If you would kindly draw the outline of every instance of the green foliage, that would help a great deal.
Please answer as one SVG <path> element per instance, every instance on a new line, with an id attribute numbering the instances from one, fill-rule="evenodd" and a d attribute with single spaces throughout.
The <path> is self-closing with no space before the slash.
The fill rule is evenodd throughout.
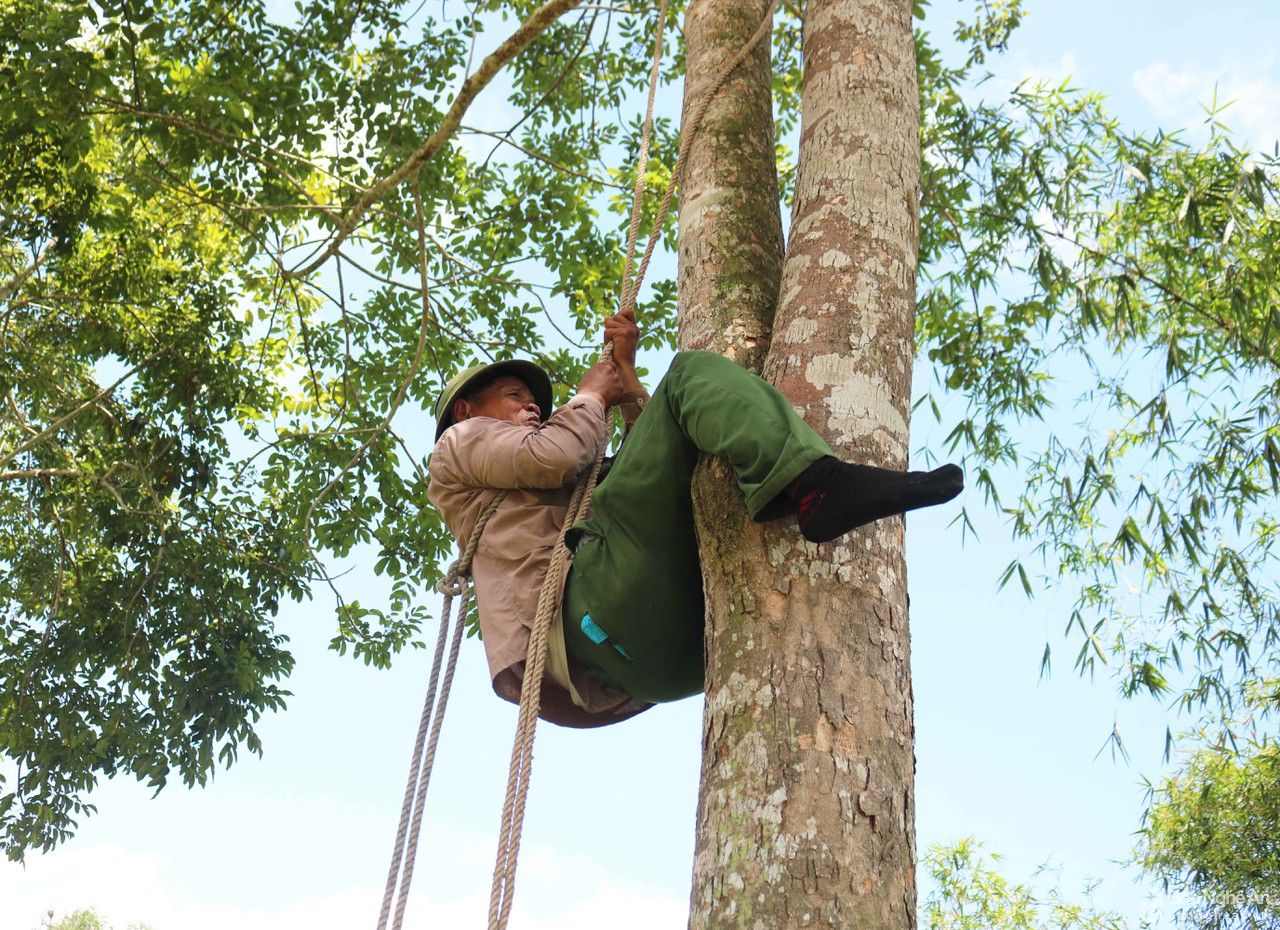
<path id="1" fill-rule="evenodd" d="M 1191 902 L 1180 915 L 1186 927 L 1252 930 L 1280 926 L 1280 837 L 1275 826 L 1280 805 L 1280 750 L 1274 742 L 1254 746 L 1240 754 L 1212 747 L 1195 752 L 1179 773 L 1160 784 L 1145 822 L 1140 853 L 1143 866 L 1162 879 L 1166 887 L 1180 893 Z M 1271 708 L 1280 707 L 1280 682 L 1269 682 Z"/>
<path id="2" fill-rule="evenodd" d="M 1280 606 L 1275 496 L 1280 489 L 1280 313 L 1274 259 L 1280 248 L 1280 160 L 1240 149 L 1218 122 L 1200 149 L 1175 134 L 1126 134 L 1108 114 L 1100 97 L 1064 86 L 1021 85 L 999 102 L 971 101 L 985 56 L 1004 46 L 1020 15 L 1017 1 L 991 7 L 956 34 L 972 48 L 966 65 L 950 68 L 921 40 L 924 191 L 921 228 L 920 337 L 945 392 L 961 395 L 967 410 L 950 428 L 947 445 L 964 454 L 986 501 L 1007 514 L 1012 531 L 1055 577 L 1080 593 L 1065 628 L 1078 638 L 1077 667 L 1084 673 L 1109 662 L 1123 695 L 1168 696 L 1196 717 L 1229 732 L 1254 725 L 1240 707 L 1251 681 L 1277 671 Z M 1016 577 L 1029 595 L 1039 586 L 1020 558 L 1008 566 L 1001 583 Z"/>
<path id="3" fill-rule="evenodd" d="M 112 926 L 109 924 L 92 909 L 79 909 L 56 921 L 51 921 L 46 925 L 48 930 L 112 930 Z M 148 930 L 145 924 L 131 923 L 128 930 Z"/>
<path id="4" fill-rule="evenodd" d="M 49 925 L 49 930 L 110 930 L 109 926 L 93 909 L 80 909 L 68 915 Z"/>
<path id="5" fill-rule="evenodd" d="M 1124 930 L 1128 925 L 1118 916 L 1084 905 L 1064 903 L 1057 888 L 1041 894 L 1023 884 L 1011 882 L 995 869 L 1000 857 L 996 855 L 984 856 L 979 845 L 971 839 L 963 839 L 952 846 L 933 846 L 922 858 L 931 889 L 922 906 L 920 916 L 921 925 L 929 930 Z"/>
<path id="6" fill-rule="evenodd" d="M 363 218 L 335 261 L 307 280 L 294 275 L 357 195 L 404 161 L 438 125 L 486 30 L 508 31 L 533 8 L 525 2 L 427 10 L 419 4 L 310 2 L 284 23 L 264 3 L 166 2 L 156 4 L 15 0 L 0 8 L 0 642 L 0 843 L 11 857 L 59 843 L 90 808 L 83 799 L 99 777 L 128 772 L 159 790 L 172 776 L 197 785 L 242 750 L 260 751 L 255 724 L 262 713 L 283 707 L 292 659 L 273 619 L 282 598 L 302 598 L 352 556 L 368 560 L 389 582 L 384 603 L 338 602 L 334 647 L 380 666 L 417 637 L 450 536 L 425 499 L 426 416 L 443 379 L 469 359 L 522 354 L 540 356 L 567 393 L 591 351 L 576 333 L 592 333 L 617 290 L 624 193 L 639 126 L 618 115 L 628 93 L 643 84 L 651 18 L 590 10 L 563 17 L 508 67 L 508 97 L 522 118 L 504 138 L 468 126 Z M 671 341 L 675 290 L 658 281 L 641 308 L 648 346 Z M 649 178 L 655 200 L 675 152 L 670 121 L 661 125 Z M 557 326 L 569 334 L 556 348 L 543 341 Z"/>
<path id="7" fill-rule="evenodd" d="M 1128 134 L 1107 112 L 1102 98 L 1070 87 L 1023 83 L 1001 100 L 979 97 L 986 57 L 1005 46 L 1021 15 L 1014 1 L 989 7 L 955 34 L 970 49 L 965 65 L 948 66 L 918 34 L 922 106 L 923 180 L 918 336 L 951 403 L 922 398 L 938 416 L 963 406 L 963 414 L 947 424 L 949 449 L 963 453 L 987 504 L 1001 510 L 1028 551 L 1011 561 L 999 580 L 1034 596 L 1043 585 L 1060 584 L 1077 597 L 1064 622 L 1077 644 L 1075 667 L 1084 674 L 1108 664 L 1122 697 L 1150 696 L 1180 708 L 1193 724 L 1187 743 L 1211 746 L 1164 790 L 1152 812 L 1145 864 L 1195 901 L 1185 916 L 1196 926 L 1275 926 L 1275 913 L 1248 904 L 1274 892 L 1274 837 L 1280 830 L 1280 809 L 1264 754 L 1233 758 L 1238 744 L 1274 745 L 1274 716 L 1259 712 L 1257 699 L 1280 675 L 1280 555 L 1275 503 L 1280 487 L 1280 283 L 1273 258 L 1280 253 L 1280 158 L 1239 148 L 1211 107 L 1206 144 L 1195 146 L 1178 134 Z M 1269 887 L 1260 862 L 1273 863 Z"/>

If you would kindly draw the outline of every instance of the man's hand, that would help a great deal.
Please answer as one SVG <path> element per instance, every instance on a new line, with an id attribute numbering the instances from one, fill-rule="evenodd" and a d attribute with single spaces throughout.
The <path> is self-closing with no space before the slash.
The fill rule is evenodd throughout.
<path id="1" fill-rule="evenodd" d="M 620 370 L 624 375 L 628 372 L 634 372 L 636 357 L 636 352 L 640 331 L 636 321 L 634 309 L 629 309 L 620 314 L 607 317 L 604 322 L 604 331 L 605 343 L 613 341 L 613 359 L 618 365 Z"/>
<path id="2" fill-rule="evenodd" d="M 648 395 L 635 370 L 636 352 L 640 331 L 636 321 L 634 309 L 628 309 L 622 313 L 607 317 L 604 325 L 606 342 L 613 341 L 613 361 L 617 364 L 618 374 L 625 392 L 630 395 Z M 638 408 L 629 412 L 625 406 L 623 412 L 629 426 L 638 414 Z"/>
<path id="3" fill-rule="evenodd" d="M 607 409 L 618 404 L 627 392 L 619 373 L 618 368 L 613 361 L 601 361 L 592 366 L 583 376 L 577 388 L 577 394 L 592 394 L 599 398 Z"/>

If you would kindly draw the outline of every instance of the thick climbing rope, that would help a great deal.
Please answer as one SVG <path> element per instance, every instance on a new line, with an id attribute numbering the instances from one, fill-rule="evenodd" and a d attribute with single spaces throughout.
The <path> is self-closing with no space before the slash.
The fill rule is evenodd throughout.
<path id="1" fill-rule="evenodd" d="M 589 515 L 591 499 L 600 471 L 605 449 L 604 437 L 592 466 L 579 481 L 574 490 L 554 548 L 541 591 L 532 627 L 522 683 L 519 716 L 511 757 L 507 790 L 504 802 L 489 908 L 489 930 L 505 930 L 513 903 L 516 868 L 532 763 L 532 753 L 541 699 L 541 690 L 550 630 L 554 616 L 560 610 L 559 595 L 569 562 L 565 538 L 569 528 Z M 612 355 L 612 345 L 607 343 L 601 359 L 606 360 Z"/>
<path id="2" fill-rule="evenodd" d="M 462 638 L 470 597 L 469 577 L 473 558 L 485 526 L 508 493 L 502 490 L 493 496 L 477 519 L 464 550 L 437 585 L 444 597 L 437 645 L 412 758 L 377 930 L 386 930 L 394 899 L 392 930 L 401 930 L 417 849 L 425 798 Z M 606 444 L 603 436 L 594 464 L 581 476 L 574 489 L 544 579 L 530 633 L 516 729 L 503 808 L 489 910 L 489 930 L 506 930 L 514 898 L 515 877 L 529 783 L 549 634 L 570 560 L 565 540 L 569 528 L 589 515 L 592 497 L 602 465 Z M 637 297 L 665 223 L 687 155 L 712 99 L 728 78 L 768 32 L 779 0 L 772 0 L 755 33 L 721 69 L 704 91 L 690 103 L 688 120 L 682 128 L 677 156 L 640 262 L 632 274 L 640 224 L 668 4 L 668 0 L 660 0 L 645 115 L 638 154 L 618 313 L 635 309 Z M 460 603 L 446 662 L 445 651 L 454 596 Z M 599 361 L 612 358 L 613 343 L 606 343 Z"/>
<path id="3" fill-rule="evenodd" d="M 436 587 L 444 596 L 438 637 L 424 705 L 416 737 L 404 799 L 378 922 L 378 930 L 386 930 L 393 900 L 395 904 L 394 929 L 400 930 L 413 872 L 426 793 L 434 763 L 439 735 L 453 679 L 470 601 L 470 567 L 483 529 L 506 495 L 507 491 L 499 491 L 484 507 L 464 550 L 448 569 Z M 457 619 L 445 669 L 443 684 L 437 697 L 441 669 L 451 620 L 452 604 L 455 596 L 460 598 Z"/>

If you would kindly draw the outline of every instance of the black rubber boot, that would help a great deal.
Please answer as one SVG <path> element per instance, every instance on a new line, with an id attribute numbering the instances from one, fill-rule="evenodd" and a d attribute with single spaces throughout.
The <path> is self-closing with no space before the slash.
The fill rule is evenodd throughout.
<path id="1" fill-rule="evenodd" d="M 963 472 L 957 465 L 949 464 L 928 472 L 907 472 L 842 462 L 831 455 L 817 461 L 802 473 L 787 490 L 795 506 L 800 531 L 811 542 L 829 541 L 857 527 L 885 517 L 924 507 L 940 504 L 953 499 L 964 487 Z"/>

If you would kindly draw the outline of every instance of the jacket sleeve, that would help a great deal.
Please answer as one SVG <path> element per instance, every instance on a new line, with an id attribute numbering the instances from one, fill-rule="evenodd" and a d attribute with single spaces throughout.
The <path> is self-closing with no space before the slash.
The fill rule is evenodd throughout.
<path id="1" fill-rule="evenodd" d="M 440 441 L 433 463 L 447 469 L 455 481 L 475 487 L 532 489 L 547 489 L 563 487 L 595 460 L 604 441 L 605 409 L 595 396 L 579 395 L 557 410 L 540 427 L 529 427 L 484 417 L 464 421 L 449 428 Z"/>

